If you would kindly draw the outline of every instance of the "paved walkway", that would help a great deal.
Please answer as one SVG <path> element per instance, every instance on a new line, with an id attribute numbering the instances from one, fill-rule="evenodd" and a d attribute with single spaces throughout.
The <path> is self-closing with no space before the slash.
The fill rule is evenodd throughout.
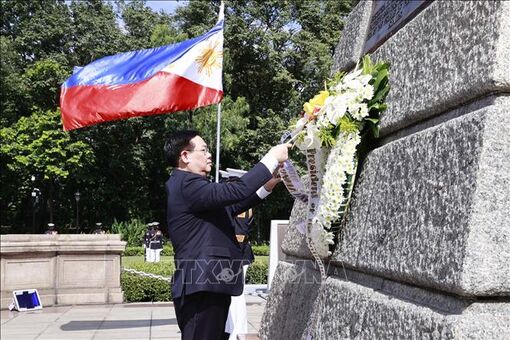
<path id="1" fill-rule="evenodd" d="M 132 303 L 130 304 L 70 306 L 45 307 L 41 310 L 26 312 L 11 312 L 7 310 L 1 310 L 1 340 L 15 340 L 70 339 L 74 340 L 89 339 L 144 339 L 181 339 L 172 303 Z M 266 300 L 260 297 L 252 295 L 246 295 L 248 320 L 248 334 L 242 339 L 258 339 L 257 335 Z"/>

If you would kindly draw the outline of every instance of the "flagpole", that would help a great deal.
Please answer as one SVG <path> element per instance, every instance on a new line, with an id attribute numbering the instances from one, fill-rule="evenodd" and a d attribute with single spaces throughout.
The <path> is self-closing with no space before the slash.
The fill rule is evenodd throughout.
<path id="1" fill-rule="evenodd" d="M 216 158 L 215 165 L 216 163 L 215 176 L 215 182 L 218 183 L 219 181 L 220 159 L 220 142 L 221 120 L 221 102 L 218 102 L 217 107 L 217 119 L 216 142 Z M 218 15 L 218 22 L 225 19 L 224 18 L 224 4 L 223 0 L 222 0 L 220 5 L 220 9 Z"/>
<path id="2" fill-rule="evenodd" d="M 219 181 L 220 158 L 220 140 L 221 120 L 221 102 L 217 104 L 217 121 L 216 142 L 216 158 L 215 165 L 216 163 L 215 176 L 215 182 L 218 183 Z"/>

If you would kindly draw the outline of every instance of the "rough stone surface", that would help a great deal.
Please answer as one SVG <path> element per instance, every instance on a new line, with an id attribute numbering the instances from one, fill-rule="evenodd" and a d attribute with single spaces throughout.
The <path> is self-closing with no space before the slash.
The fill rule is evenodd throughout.
<path id="1" fill-rule="evenodd" d="M 372 11 L 372 1 L 360 1 L 347 18 L 345 26 L 342 32 L 342 36 L 335 50 L 334 59 L 334 63 L 332 69 L 332 73 L 341 70 L 348 70 L 354 67 L 357 62 L 361 58 L 367 32 Z"/>
<path id="2" fill-rule="evenodd" d="M 435 1 L 375 50 L 372 59 L 390 61 L 390 92 L 387 100 L 389 108 L 381 120 L 381 139 L 378 147 L 367 156 L 356 186 L 346 226 L 340 235 L 339 245 L 328 265 L 329 277 L 322 285 L 312 279 L 309 283 L 304 277 L 318 277 L 304 238 L 295 228 L 296 215 L 307 206 L 295 204 L 282 247 L 288 262 L 279 264 L 263 317 L 260 335 L 262 339 L 338 339 L 510 339 L 510 139 L 510 1 L 459 1 Z M 333 71 L 351 69 L 361 56 L 373 3 L 361 1 L 348 18 L 342 38 L 337 47 Z M 318 318 L 317 327 L 311 327 L 314 318 Z"/>
<path id="3" fill-rule="evenodd" d="M 299 213 L 307 210 L 307 204 L 299 200 L 295 200 L 294 204 L 289 220 L 289 226 L 285 235 L 282 245 L 282 250 L 285 254 L 302 258 L 312 259 L 313 257 L 310 252 L 307 245 L 305 236 L 299 232 L 295 226 L 298 222 L 296 217 L 303 214 Z"/>
<path id="4" fill-rule="evenodd" d="M 495 92 L 510 92 L 510 1 L 435 1 L 390 38 L 373 53 L 374 59 L 386 60 L 391 63 L 390 78 L 391 90 L 387 99 L 389 107 L 381 121 L 381 134 L 384 135 L 482 96 Z M 358 40 L 351 37 L 348 43 L 358 46 Z M 337 53 L 339 60 L 347 60 L 341 53 Z"/>
<path id="5" fill-rule="evenodd" d="M 261 339 L 299 339 L 305 331 L 312 307 L 312 303 L 317 296 L 319 291 L 319 285 L 320 275 L 317 271 L 309 269 L 304 263 L 295 264 L 291 264 L 284 262 L 280 262 L 278 266 L 269 297 L 262 317 L 259 335 Z"/>
<path id="6" fill-rule="evenodd" d="M 357 276 L 358 282 L 334 276 L 329 277 L 321 287 L 316 286 L 308 288 L 299 283 L 299 290 L 287 288 L 294 283 L 294 276 L 286 274 L 300 271 L 299 265 L 280 263 L 277 288 L 271 291 L 263 318 L 260 333 L 261 339 L 307 339 L 309 329 L 314 339 L 478 339 L 502 339 L 510 337 L 510 307 L 506 302 L 478 301 L 446 296 L 441 299 L 452 300 L 447 304 L 438 299 L 439 293 L 395 283 L 400 288 L 391 292 L 370 286 L 375 279 L 365 275 Z M 317 328 L 307 328 L 294 322 L 304 320 L 311 321 L 315 314 L 318 319 Z M 390 281 L 386 280 L 385 286 L 394 286 Z M 307 294 L 313 290 L 318 290 L 319 294 Z M 294 298 L 299 299 L 299 303 L 291 303 Z M 428 306 L 421 301 L 429 301 Z M 369 286 L 365 284 L 368 279 Z"/>
<path id="7" fill-rule="evenodd" d="M 484 296 L 491 295 L 510 296 L 510 215 L 507 210 L 510 205 L 510 136 L 507 131 L 510 124 L 510 96 L 502 96 L 493 98 L 493 104 L 476 109 L 477 103 L 471 105 L 472 112 L 406 137 L 395 140 L 375 150 L 367 157 L 355 191 L 349 216 L 349 221 L 343 232 L 342 239 L 333 257 L 335 263 L 400 281 L 404 281 L 457 294 Z"/>

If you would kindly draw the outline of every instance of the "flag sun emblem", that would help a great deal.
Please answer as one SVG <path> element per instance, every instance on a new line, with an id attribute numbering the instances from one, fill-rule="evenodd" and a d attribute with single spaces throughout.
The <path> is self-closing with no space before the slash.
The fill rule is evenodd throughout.
<path id="1" fill-rule="evenodd" d="M 209 42 L 208 46 L 202 49 L 198 57 L 195 59 L 199 66 L 198 71 L 200 73 L 205 72 L 207 76 L 211 76 L 213 68 L 221 68 L 222 64 L 221 65 L 222 51 L 217 49 L 220 43 L 219 39 L 213 42 Z"/>

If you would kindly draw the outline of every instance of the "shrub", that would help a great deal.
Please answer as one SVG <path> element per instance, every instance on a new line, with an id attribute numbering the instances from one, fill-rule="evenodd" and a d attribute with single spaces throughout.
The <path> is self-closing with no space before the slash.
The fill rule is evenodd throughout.
<path id="1" fill-rule="evenodd" d="M 163 249 L 161 253 L 161 256 L 174 256 L 174 252 L 173 248 L 171 244 L 164 244 L 163 247 Z"/>
<path id="2" fill-rule="evenodd" d="M 260 261 L 255 261 L 255 262 L 251 264 L 248 268 L 246 276 L 246 284 L 267 284 L 268 278 L 268 265 L 266 262 Z"/>
<path id="3" fill-rule="evenodd" d="M 143 256 L 144 254 L 144 248 L 141 246 L 126 246 L 126 247 L 123 253 L 123 256 Z"/>
<path id="4" fill-rule="evenodd" d="M 254 255 L 263 256 L 268 256 L 269 254 L 269 250 L 270 248 L 268 244 L 261 244 L 259 245 L 252 245 L 252 249 L 254 253 Z"/>
<path id="5" fill-rule="evenodd" d="M 126 272 L 122 272 L 121 277 L 121 285 L 124 292 L 124 297 L 126 302 L 148 302 L 171 301 L 171 293 L 170 282 L 154 278 L 146 277 Z M 156 274 L 168 278 L 174 273 L 174 266 L 172 262 L 149 263 L 145 262 L 133 262 L 129 261 L 128 267 L 142 272 Z M 246 279 L 246 284 L 267 284 L 268 270 L 268 264 L 266 260 L 257 260 L 248 268 Z M 143 247 L 130 247 L 125 250 L 133 253 L 144 249 Z"/>
<path id="6" fill-rule="evenodd" d="M 153 278 L 140 276 L 140 275 L 123 272 L 121 275 L 121 284 L 124 295 L 125 302 L 145 302 L 149 301 L 154 302 L 171 301 L 171 291 L 170 284 L 165 281 Z"/>
<path id="7" fill-rule="evenodd" d="M 123 253 L 123 256 L 144 256 L 144 250 L 143 246 L 126 246 L 126 248 Z M 173 247 L 169 244 L 163 244 L 163 249 L 160 255 L 163 256 L 174 256 L 174 254 Z"/>
<path id="8" fill-rule="evenodd" d="M 122 272 L 121 277 L 121 286 L 124 293 L 124 298 L 126 302 L 146 302 L 150 301 L 154 302 L 171 301 L 171 293 L 170 282 L 154 278 L 142 276 L 126 272 Z M 129 268 L 148 273 L 160 275 L 169 278 L 173 273 L 174 269 L 173 264 L 167 262 L 163 263 L 149 263 L 141 262 L 130 264 Z"/>
<path id="9" fill-rule="evenodd" d="M 146 224 L 139 219 L 133 219 L 127 222 L 117 222 L 115 219 L 111 227 L 111 232 L 115 234 L 120 234 L 123 241 L 126 241 L 128 246 L 141 246 L 146 229 Z"/>

